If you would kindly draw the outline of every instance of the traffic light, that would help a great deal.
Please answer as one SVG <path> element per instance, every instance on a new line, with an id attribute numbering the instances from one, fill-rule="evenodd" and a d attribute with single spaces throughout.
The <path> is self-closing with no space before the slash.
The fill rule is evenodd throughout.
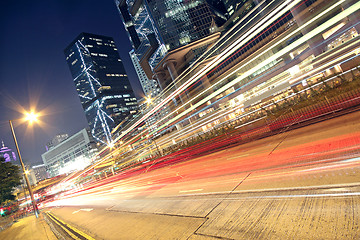
<path id="1" fill-rule="evenodd" d="M 3 208 L 0 208 L 0 214 L 1 216 L 5 216 L 5 212 Z"/>

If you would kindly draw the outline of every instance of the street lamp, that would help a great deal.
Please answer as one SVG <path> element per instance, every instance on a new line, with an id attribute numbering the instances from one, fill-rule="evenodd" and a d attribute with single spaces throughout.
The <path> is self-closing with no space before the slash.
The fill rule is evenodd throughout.
<path id="1" fill-rule="evenodd" d="M 109 149 L 112 150 L 112 147 L 113 149 L 115 145 L 114 142 L 110 142 L 108 145 Z"/>
<path id="2" fill-rule="evenodd" d="M 24 175 L 25 179 L 30 195 L 33 208 L 36 218 L 40 217 L 39 216 L 39 213 L 34 197 L 28 177 L 26 173 L 27 171 L 22 160 L 19 148 L 15 134 L 12 122 L 12 120 L 9 120 L 9 122 L 12 134 L 15 144 L 19 158 Z M 37 120 L 37 115 L 33 113 L 27 113 L 26 116 L 25 120 L 29 121 L 31 123 Z"/>
<path id="3" fill-rule="evenodd" d="M 152 100 L 154 100 L 149 96 L 150 97 L 145 97 L 146 102 L 148 105 L 152 104 Z"/>
<path id="4" fill-rule="evenodd" d="M 38 121 L 37 120 L 38 115 L 36 113 L 32 112 L 24 114 L 26 115 L 25 120 L 29 121 L 31 123 Z"/>

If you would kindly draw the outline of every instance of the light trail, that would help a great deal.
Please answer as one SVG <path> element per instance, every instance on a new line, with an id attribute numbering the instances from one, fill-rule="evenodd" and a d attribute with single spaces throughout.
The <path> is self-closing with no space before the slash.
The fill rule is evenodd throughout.
<path id="1" fill-rule="evenodd" d="M 169 125 L 182 117 L 183 117 L 188 113 L 192 111 L 195 107 L 193 104 L 193 107 L 189 109 L 188 109 L 187 113 L 186 111 L 177 116 L 177 118 L 175 119 L 171 119 L 173 120 L 166 123 L 159 127 L 160 130 L 166 126 L 170 126 Z M 212 95 L 212 97 L 226 90 L 227 86 L 226 88 L 222 88 L 222 91 L 218 91 Z M 254 72 L 264 66 L 259 66 L 252 72 Z M 207 101 L 202 101 L 201 103 L 196 105 L 196 107 L 202 104 Z M 337 22 L 334 23 L 334 19 L 330 19 L 332 20 L 327 22 L 332 22 L 332 24 L 334 24 Z M 324 29 L 317 29 L 318 32 L 317 33 L 322 31 Z M 233 85 L 238 82 L 239 82 L 239 78 L 238 81 L 234 82 L 235 83 L 231 85 Z M 341 16 L 337 18 L 340 19 L 344 16 Z M 308 36 L 308 38 L 311 38 L 313 36 Z M 212 99 L 209 97 L 206 100 Z M 331 9 L 331 8 L 327 10 L 328 11 L 332 10 Z M 153 131 L 152 133 L 153 135 L 155 131 Z M 304 41 L 302 38 L 301 41 Z M 304 26 L 301 27 L 305 27 L 305 24 Z M 232 86 L 227 85 L 230 87 Z M 317 15 L 320 16 L 320 15 L 321 14 Z M 341 3 L 340 1 L 339 4 Z M 350 13 L 345 13 L 348 14 Z M 225 79 L 224 77 L 223 80 Z M 307 40 L 306 38 L 305 40 Z M 247 75 L 249 75 L 248 73 Z"/>
<path id="2" fill-rule="evenodd" d="M 212 61 L 200 72 L 196 73 L 196 75 L 188 80 L 171 94 L 167 97 L 159 104 L 146 114 L 139 120 L 132 125 L 130 129 L 125 130 L 121 135 L 114 140 L 117 141 L 127 134 L 129 132 L 134 128 L 136 127 L 147 118 L 151 115 L 156 112 L 167 103 L 171 101 L 174 98 L 181 92 L 182 92 L 190 85 L 199 78 L 202 73 L 204 73 L 209 70 L 213 67 L 217 66 L 223 59 L 224 58 L 228 57 L 233 51 L 237 50 L 233 48 L 233 44 L 231 46 L 226 49 L 228 49 L 232 51 L 232 52 L 226 54 L 222 54 Z M 262 27 L 259 23 L 255 26 L 259 27 L 256 32 L 258 32 L 262 30 L 267 26 L 261 22 L 263 25 Z M 300 2 L 298 1 L 293 1 L 293 3 L 289 6 L 293 6 L 293 4 Z M 235 44 L 239 45 L 239 41 L 243 40 L 241 39 L 237 40 Z M 284 12 L 288 11 L 290 9 L 287 5 L 286 11 L 282 11 Z M 270 15 L 269 17 L 275 13 L 277 11 L 273 11 Z M 286 7 L 286 6 L 285 2 L 281 7 Z M 274 17 L 272 21 L 270 19 L 270 23 L 271 22 L 277 18 Z M 277 14 L 276 16 L 281 16 L 281 14 Z M 247 40 L 251 39 L 252 38 L 248 37 Z M 269 21 L 268 16 L 266 19 Z M 164 124 L 162 127 L 159 128 L 163 128 Z M 250 36 L 254 36 L 256 35 L 252 35 Z"/>
<path id="3" fill-rule="evenodd" d="M 148 130 L 149 129 L 144 129 L 144 131 L 140 134 L 145 134 Z M 182 118 L 186 116 L 186 114 L 183 114 L 183 116 L 181 116 Z M 167 142 L 168 140 L 168 143 L 171 139 L 172 138 L 168 138 Z M 161 127 L 156 130 L 154 131 L 160 131 L 158 130 L 162 128 Z M 200 124 L 197 126 L 202 126 Z M 195 130 L 193 127 L 192 130 Z M 142 140 L 140 138 L 137 139 Z M 191 130 L 192 129 L 188 130 L 191 131 Z M 230 112 L 229 110 L 228 112 Z M 180 118 L 179 119 L 180 121 Z"/>
<path id="4" fill-rule="evenodd" d="M 193 105 L 170 120 L 162 124 L 156 130 L 150 131 L 150 129 L 145 127 L 138 136 L 131 138 L 131 140 L 125 141 L 125 145 L 136 142 L 140 145 L 144 144 L 145 140 L 140 135 L 154 134 L 158 131 L 165 129 L 177 122 L 186 119 L 202 110 L 197 109 L 197 108 L 214 98 L 252 74 L 257 72 L 270 63 L 283 55 L 288 53 L 316 35 L 340 21 L 345 17 L 359 9 L 359 3 L 357 3 L 314 29 L 299 39 L 256 66 L 246 71 L 240 76 L 233 81 L 221 87 L 213 93 L 206 96 L 205 98 L 195 102 L 196 98 L 208 92 L 205 91 L 191 99 L 186 103 L 192 103 Z M 115 141 L 121 140 L 127 134 L 136 129 L 136 127 L 144 125 L 145 119 L 172 101 L 172 99 L 179 95 L 186 90 L 195 82 L 201 79 L 207 72 L 211 71 L 224 62 L 230 56 L 245 44 L 249 40 L 257 34 L 267 29 L 279 16 L 294 7 L 299 1 L 294 1 L 291 5 L 287 6 L 283 5 L 277 7 L 270 15 L 266 16 L 270 25 L 264 24 L 257 29 L 255 24 L 249 32 L 243 35 L 238 40 L 237 45 L 233 45 L 229 47 L 221 54 L 215 58 L 200 71 L 188 80 L 175 91 L 171 94 L 162 102 L 146 114 L 117 138 Z M 160 141 L 163 145 L 175 138 L 181 138 L 207 124 L 211 123 L 211 118 L 218 114 L 217 120 L 223 117 L 241 107 L 239 106 L 234 109 L 223 109 L 211 114 L 200 120 L 193 126 L 186 127 L 182 133 L 176 132 L 170 137 L 165 137 Z M 261 59 L 267 51 L 270 51 L 276 47 L 282 42 L 298 33 L 312 22 L 308 22 L 303 25 L 274 44 L 268 44 L 266 47 L 267 49 L 259 54 L 250 56 L 248 63 L 243 64 L 229 74 L 219 80 L 213 87 L 218 87 L 230 76 L 237 73 L 257 60 Z M 325 67 L 330 67 L 338 61 L 352 57 L 352 53 L 346 53 L 337 59 L 326 63 Z M 333 9 L 345 1 L 337 1 L 334 5 L 319 14 L 312 21 L 328 13 Z M 326 57 L 329 58 L 341 52 L 344 49 L 340 48 Z M 311 74 L 316 74 L 316 70 L 321 70 L 318 68 L 310 73 L 301 74 L 302 79 Z M 140 147 L 137 149 L 140 151 L 146 150 L 148 146 Z M 358 44 L 358 40 L 350 46 L 348 47 L 352 47 Z M 145 156 L 140 154 L 137 158 L 139 159 Z M 167 119 L 162 117 L 161 122 Z M 317 61 L 323 61 L 320 57 Z M 249 84 L 258 79 L 256 79 L 248 83 Z M 243 115 L 250 114 L 254 112 L 250 112 Z"/>
<path id="5" fill-rule="evenodd" d="M 257 17 L 261 15 L 260 11 L 256 13 L 254 17 L 249 20 L 248 22 L 244 23 L 244 19 L 245 19 L 249 16 L 264 4 L 265 4 L 265 0 L 260 3 L 245 16 L 243 18 L 241 21 L 237 22 L 235 26 L 221 37 L 218 42 L 220 42 L 224 40 L 225 39 L 230 38 L 232 37 L 227 35 L 232 34 L 233 34 L 232 31 L 239 26 L 240 26 L 240 30 L 239 28 L 235 33 L 235 34 L 240 32 L 247 26 L 249 22 L 251 22 Z M 220 46 L 214 49 L 212 48 L 209 49 L 201 56 L 199 60 L 197 60 L 188 68 L 190 69 L 194 69 L 201 65 L 201 64 L 200 60 L 201 58 L 205 57 L 206 58 L 210 57 L 210 55 L 218 51 L 222 46 L 226 44 L 226 40 Z M 191 71 L 189 72 L 185 72 L 178 76 L 177 80 L 176 78 L 176 83 L 180 83 L 182 81 L 189 75 L 191 75 Z M 165 96 L 170 92 L 173 90 L 171 86 L 167 86 L 164 90 L 162 95 L 160 96 L 161 98 Z M 277 0 L 275 0 L 264 6 L 264 11 L 268 8 L 270 8 L 270 5 L 274 3 Z M 201 73 L 197 73 L 200 74 L 201 76 Z"/>
<path id="6" fill-rule="evenodd" d="M 350 134 L 341 135 L 300 144 L 291 145 L 283 149 L 278 149 L 271 158 L 267 157 L 267 144 L 255 148 L 256 154 L 251 153 L 251 147 L 246 151 L 236 148 L 229 149 L 225 152 L 221 152 L 208 156 L 146 172 L 140 169 L 141 174 L 129 175 L 125 172 L 89 186 L 74 192 L 69 192 L 56 200 L 48 204 L 48 206 L 67 205 L 82 205 L 112 205 L 113 201 L 124 200 L 130 200 L 155 195 L 179 196 L 179 193 L 189 193 L 181 196 L 198 196 L 204 194 L 226 194 L 230 191 L 217 191 L 221 185 L 231 189 L 233 184 L 237 184 L 247 171 L 253 173 L 246 183 L 266 181 L 272 181 L 277 178 L 287 178 L 311 175 L 314 171 L 305 171 L 324 166 L 328 164 L 334 166 L 333 168 L 322 168 L 320 172 L 315 171 L 318 174 L 332 173 L 344 169 L 354 170 L 356 166 L 360 170 L 360 132 Z M 360 183 L 337 184 L 308 186 L 309 189 L 342 186 L 355 186 Z M 341 197 L 341 193 L 318 196 Z M 353 156 L 349 158 L 342 155 L 348 152 L 354 152 Z M 271 188 L 262 188 L 253 191 L 271 191 Z M 307 188 L 294 186 L 293 191 Z M 244 191 L 234 191 L 233 194 L 244 193 Z M 296 197 L 303 196 L 300 194 L 290 194 Z M 336 146 L 336 148 L 331 147 L 329 143 Z M 288 188 L 278 188 L 283 191 Z"/>
<path id="7" fill-rule="evenodd" d="M 201 100 L 180 114 L 176 116 L 160 127 L 163 128 L 170 124 L 174 122 L 181 117 L 190 112 L 196 108 L 210 100 L 220 93 L 225 91 L 247 77 L 276 59 L 296 48 L 298 46 L 307 41 L 330 26 L 331 26 L 341 20 L 345 17 L 356 11 L 360 9 L 360 3 L 355 3 L 352 7 L 345 10 L 329 20 L 319 26 L 291 44 L 282 49 L 278 52 L 266 60 L 256 66 L 256 68 L 253 68 L 247 71 L 242 75 L 233 81 L 220 88 L 220 89 Z M 239 70 L 235 70 L 226 76 L 221 79 L 225 80 L 228 76 L 234 74 Z M 246 62 L 246 66 L 255 59 Z"/>

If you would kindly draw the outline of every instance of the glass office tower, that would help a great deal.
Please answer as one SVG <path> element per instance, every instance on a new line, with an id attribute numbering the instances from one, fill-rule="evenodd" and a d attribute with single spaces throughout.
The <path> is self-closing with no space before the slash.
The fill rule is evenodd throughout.
<path id="1" fill-rule="evenodd" d="M 114 42 L 113 38 L 109 37 L 86 33 L 81 33 L 64 51 L 68 65 L 70 69 L 76 89 L 87 118 L 93 137 L 98 141 L 104 143 L 108 143 L 112 142 L 111 131 L 120 124 L 119 130 L 124 126 L 137 114 L 138 108 L 136 99 Z"/>
<path id="2" fill-rule="evenodd" d="M 212 24 L 215 28 L 214 16 L 215 17 L 206 1 L 180 1 L 176 0 L 168 1 L 156 1 L 148 1 L 148 5 L 151 10 L 155 23 L 156 23 L 167 50 L 172 50 L 185 45 L 196 40 L 203 38 L 211 34 L 212 28 Z"/>
<path id="3" fill-rule="evenodd" d="M 221 11 L 218 11 L 218 7 L 211 4 L 204 0 L 188 1 L 170 0 L 166 1 L 154 0 L 115 0 L 125 27 L 129 35 L 130 40 L 134 48 L 140 62 L 147 61 L 149 66 L 153 68 L 160 62 L 167 52 L 178 48 L 205 37 L 216 31 L 216 27 L 220 25 L 221 17 Z"/>

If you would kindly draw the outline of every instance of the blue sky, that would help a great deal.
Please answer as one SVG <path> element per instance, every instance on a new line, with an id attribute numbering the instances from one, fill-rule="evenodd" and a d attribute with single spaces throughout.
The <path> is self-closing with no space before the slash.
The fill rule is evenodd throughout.
<path id="1" fill-rule="evenodd" d="M 20 109 L 36 108 L 43 111 L 42 122 L 41 126 L 29 126 L 15 122 L 15 129 L 21 150 L 22 157 L 28 164 L 42 163 L 41 154 L 45 152 L 45 144 L 54 136 L 59 133 L 67 133 L 71 135 L 79 131 L 87 125 L 86 119 L 72 81 L 71 75 L 66 62 L 63 51 L 80 32 L 86 32 L 104 35 L 113 37 L 118 48 L 130 81 L 137 96 L 142 96 L 141 88 L 128 54 L 131 49 L 130 43 L 113 0 L 67 0 L 11 1 L 3 1 L 0 11 L 0 85 L 0 139 L 8 146 L 14 150 L 14 145 L 8 123 L 8 119 L 16 119 L 21 117 Z"/>

